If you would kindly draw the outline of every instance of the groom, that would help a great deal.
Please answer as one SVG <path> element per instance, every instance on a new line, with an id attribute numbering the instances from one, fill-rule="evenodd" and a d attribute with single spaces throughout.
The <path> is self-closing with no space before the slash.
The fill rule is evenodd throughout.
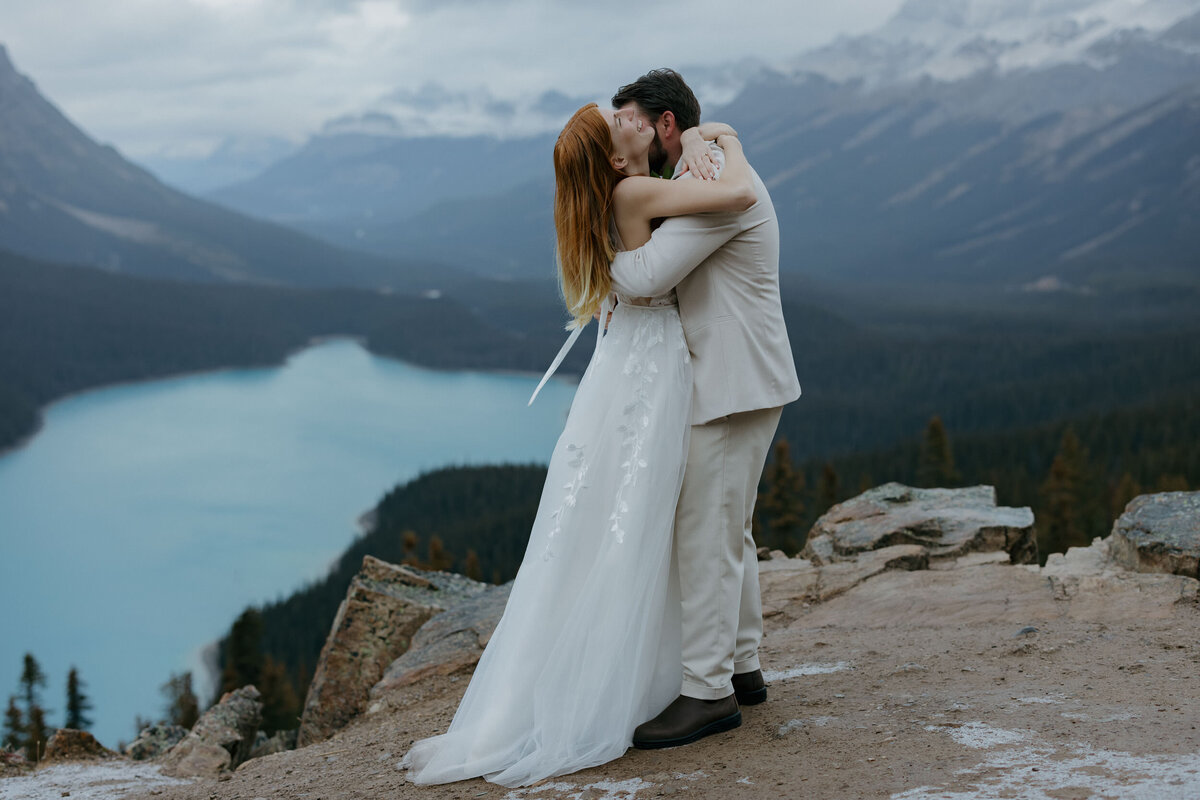
<path id="1" fill-rule="evenodd" d="M 681 586 L 683 679 L 680 696 L 659 715 L 635 729 L 633 744 L 642 748 L 675 747 L 741 725 L 740 706 L 763 702 L 767 696 L 757 654 L 762 628 L 756 548 L 750 531 L 758 484 L 783 406 L 799 397 L 800 390 L 781 309 L 778 280 L 779 236 L 777 218 L 765 186 L 755 173 L 757 203 L 744 213 L 671 217 L 637 250 L 618 253 L 611 267 L 614 287 L 631 296 L 653 296 L 677 289 L 679 311 L 692 360 L 694 384 L 690 446 L 675 522 L 675 551 Z M 689 174 L 679 175 L 684 137 L 697 135 L 701 108 L 693 93 L 676 71 L 655 69 L 618 91 L 611 101 L 616 109 L 630 108 L 656 130 L 657 160 L 652 169 L 674 164 L 676 179 L 697 179 Z"/>

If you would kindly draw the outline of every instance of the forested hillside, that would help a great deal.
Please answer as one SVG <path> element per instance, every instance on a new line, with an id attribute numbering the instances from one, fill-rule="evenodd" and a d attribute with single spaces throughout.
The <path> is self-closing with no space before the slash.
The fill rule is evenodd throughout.
<path id="1" fill-rule="evenodd" d="M 495 329 L 460 304 L 448 299 L 393 295 L 354 290 L 192 284 L 110 274 L 98 270 L 43 263 L 0 251 L 0 450 L 35 431 L 41 406 L 63 395 L 105 384 L 160 377 L 192 371 L 274 364 L 315 337 L 336 334 L 358 336 L 376 353 L 441 368 L 537 369 L 549 361 L 558 344 L 557 336 L 518 335 Z"/>

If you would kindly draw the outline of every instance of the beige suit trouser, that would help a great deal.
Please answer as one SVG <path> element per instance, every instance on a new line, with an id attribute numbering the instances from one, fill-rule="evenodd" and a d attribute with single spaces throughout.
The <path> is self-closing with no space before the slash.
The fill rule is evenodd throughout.
<path id="1" fill-rule="evenodd" d="M 757 652 L 762 636 L 761 601 L 758 578 L 757 550 L 750 530 L 760 476 L 782 412 L 781 407 L 733 414 L 692 428 L 687 462 L 675 522 L 675 548 L 682 598 L 682 627 L 683 695 L 699 699 L 719 699 L 732 694 L 731 676 L 760 669 Z"/>

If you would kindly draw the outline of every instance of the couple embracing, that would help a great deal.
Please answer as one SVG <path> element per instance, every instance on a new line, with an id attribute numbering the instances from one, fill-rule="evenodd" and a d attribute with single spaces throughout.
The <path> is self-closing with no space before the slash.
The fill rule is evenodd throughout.
<path id="1" fill-rule="evenodd" d="M 611 761 L 634 747 L 674 747 L 741 725 L 741 707 L 767 699 L 757 654 L 762 628 L 756 550 L 750 530 L 758 482 L 784 405 L 800 394 L 778 294 L 778 224 L 770 198 L 729 126 L 699 122 L 700 105 L 679 74 L 657 69 L 618 91 L 610 111 L 587 105 L 569 119 L 554 148 L 557 250 L 563 294 L 575 328 L 568 347 L 593 315 L 599 317 L 596 345 L 554 452 L 526 551 L 507 605 L 447 732 L 415 743 L 401 763 L 416 783 L 441 783 L 479 776 L 506 786 L 519 786 Z M 650 177 L 666 165 L 675 165 L 674 181 Z"/>

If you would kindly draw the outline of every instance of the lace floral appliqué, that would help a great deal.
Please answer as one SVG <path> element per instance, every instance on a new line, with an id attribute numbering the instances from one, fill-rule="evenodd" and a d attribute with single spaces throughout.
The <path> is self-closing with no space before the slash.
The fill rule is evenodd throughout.
<path id="1" fill-rule="evenodd" d="M 622 479 L 615 498 L 613 511 L 610 517 L 610 531 L 619 543 L 624 543 L 625 533 L 623 519 L 629 508 L 624 497 L 626 490 L 636 485 L 639 472 L 648 465 L 643 453 L 651 417 L 650 389 L 659 371 L 658 364 L 647 354 L 654 346 L 665 341 L 664 318 L 657 314 L 649 314 L 639 321 L 623 370 L 624 375 L 635 378 L 635 387 L 631 401 L 623 409 L 624 422 L 618 429 L 622 436 Z"/>
<path id="2" fill-rule="evenodd" d="M 543 553 L 543 559 L 548 560 L 554 557 L 553 544 L 555 536 L 561 533 L 564 517 L 568 510 L 575 507 L 580 491 L 586 487 L 584 481 L 588 468 L 584 445 L 568 444 L 566 448 L 567 452 L 571 457 L 567 465 L 575 469 L 574 478 L 562 486 L 566 493 L 559 507 L 552 515 L 554 524 L 548 535 L 545 549 Z"/>

